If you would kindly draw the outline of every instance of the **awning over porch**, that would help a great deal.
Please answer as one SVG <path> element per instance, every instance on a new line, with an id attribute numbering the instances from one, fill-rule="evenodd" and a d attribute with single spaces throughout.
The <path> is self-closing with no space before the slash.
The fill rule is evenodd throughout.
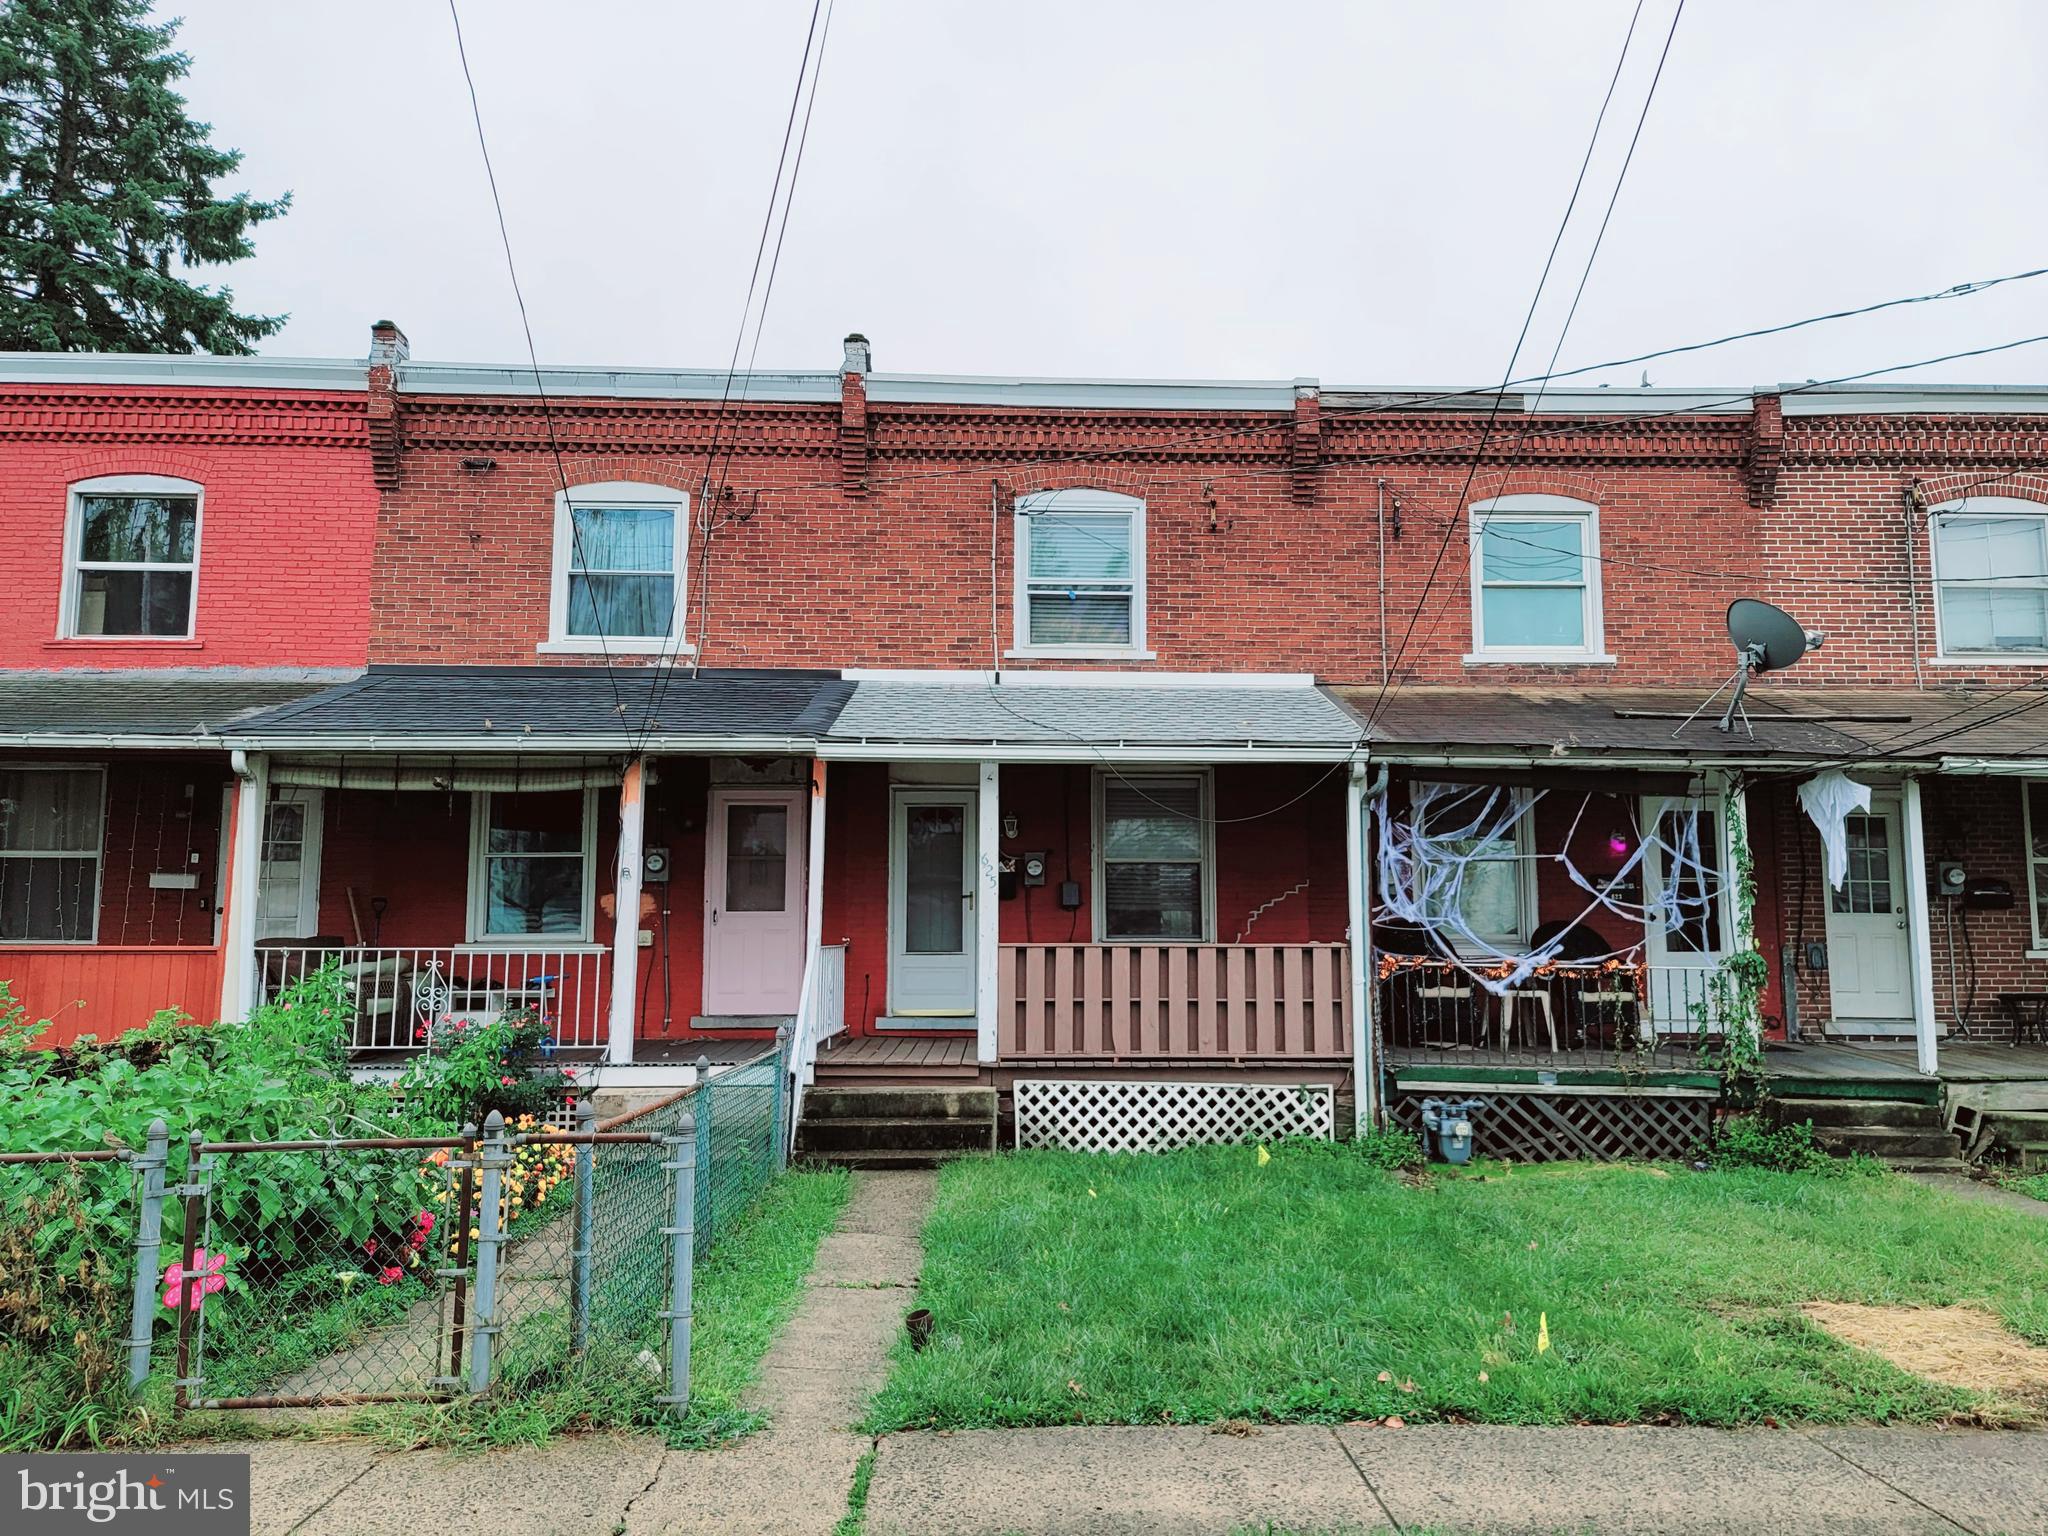
<path id="1" fill-rule="evenodd" d="M 1375 760 L 1426 761 L 1436 756 L 1538 758 L 1557 766 L 1615 760 L 1744 766 L 1752 763 L 1841 765 L 1946 766 L 1958 758 L 2042 759 L 2048 732 L 2048 692 L 2038 687 L 2015 689 L 1891 690 L 1753 687 L 1744 699 L 1751 733 L 1740 720 L 1726 733 L 1716 727 L 1725 695 L 1698 714 L 1713 685 L 1708 683 L 1689 689 L 1421 686 L 1336 688 L 1332 690 L 1369 728 L 1369 753 Z"/>
<path id="2" fill-rule="evenodd" d="M 357 676 L 352 672 L 323 670 L 216 668 L 201 672 L 176 667 L 124 671 L 45 671 L 0 673 L 0 746 L 221 747 L 220 734 L 252 717 L 318 695 Z"/>
<path id="3" fill-rule="evenodd" d="M 984 756 L 1015 760 L 1037 756 L 1086 756 L 1103 749 L 1171 758 L 1189 755 L 1339 760 L 1357 750 L 1360 728 L 1342 708 L 1306 679 L 1096 684 L 1070 679 L 1057 683 L 1033 683 L 1029 673 L 1012 673 L 997 681 L 858 681 L 822 743 L 825 755 L 850 756 L 907 748 L 906 755 Z"/>
<path id="4" fill-rule="evenodd" d="M 376 666 L 352 681 L 235 723 L 230 745 L 278 751 L 495 752 L 666 750 L 809 753 L 816 737 L 828 726 L 853 689 L 833 673 L 809 671 L 705 671 L 694 676 L 685 667 L 605 667 L 593 665 L 517 667 Z"/>

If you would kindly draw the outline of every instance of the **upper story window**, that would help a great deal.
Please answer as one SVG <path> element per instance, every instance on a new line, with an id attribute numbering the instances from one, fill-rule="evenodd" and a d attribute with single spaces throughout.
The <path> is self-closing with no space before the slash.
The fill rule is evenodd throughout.
<path id="1" fill-rule="evenodd" d="M 1213 941 L 1213 858 L 1209 779 L 1203 774 L 1139 775 L 1097 774 L 1096 905 L 1098 937 L 1105 941 Z"/>
<path id="2" fill-rule="evenodd" d="M 2048 651 L 2048 508 L 2025 500 L 1976 497 L 1932 513 L 1931 531 L 1940 653 L 1947 656 L 2039 658 Z"/>
<path id="3" fill-rule="evenodd" d="M 685 492 L 632 481 L 578 486 L 557 497 L 550 636 L 544 651 L 683 651 L 683 597 L 687 568 L 688 498 Z"/>
<path id="4" fill-rule="evenodd" d="M 0 768 L 0 941 L 89 943 L 96 939 L 104 809 L 104 774 L 100 769 L 69 767 L 35 768 Z"/>
<path id="5" fill-rule="evenodd" d="M 66 532 L 66 566 L 60 610 L 60 633 L 63 637 L 181 639 L 193 635 L 202 487 L 190 481 L 158 476 L 116 476 L 78 482 L 71 487 Z"/>
<path id="6" fill-rule="evenodd" d="M 1062 490 L 1020 498 L 1016 504 L 1015 655 L 1145 658 L 1145 503 L 1135 498 L 1094 490 Z"/>
<path id="7" fill-rule="evenodd" d="M 593 899 L 592 869 L 596 842 L 596 791 L 589 789 L 516 793 L 483 791 L 474 793 L 469 928 L 471 941 L 514 940 L 543 935 L 571 943 L 591 938 Z"/>
<path id="8" fill-rule="evenodd" d="M 1602 619 L 1597 507 L 1585 502 L 1548 495 L 1514 495 L 1474 504 L 1470 521 L 1474 645 L 1469 661 L 1602 662 L 1612 659 L 1605 654 Z"/>

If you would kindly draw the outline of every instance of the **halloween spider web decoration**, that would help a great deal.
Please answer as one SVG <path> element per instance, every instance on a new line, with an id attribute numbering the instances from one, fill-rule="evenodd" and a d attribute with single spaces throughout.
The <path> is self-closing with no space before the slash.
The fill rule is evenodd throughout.
<path id="1" fill-rule="evenodd" d="M 1604 954 L 1575 954 L 1565 964 L 1590 968 L 1611 961 L 1637 963 L 1651 931 L 1673 932 L 1712 922 L 1723 884 L 1717 857 L 1700 842 L 1700 805 L 1671 800 L 1646 832 L 1630 806 L 1631 848 L 1618 870 L 1596 878 L 1574 864 L 1568 851 L 1594 794 L 1585 792 L 1566 834 L 1555 851 L 1522 852 L 1517 831 L 1549 791 L 1523 787 L 1414 782 L 1405 815 L 1390 815 L 1386 793 L 1378 796 L 1376 810 L 1383 831 L 1378 847 L 1375 920 L 1404 925 L 1424 935 L 1439 957 L 1497 996 L 1517 988 L 1540 969 L 1560 962 L 1567 938 L 1598 913 L 1608 913 L 1642 937 Z M 1474 930 L 1465 910 L 1466 882 L 1475 865 L 1513 863 L 1517 880 L 1530 861 L 1556 864 L 1587 897 L 1585 905 L 1537 946 L 1509 950 Z M 1659 881 L 1636 879 L 1654 855 Z"/>

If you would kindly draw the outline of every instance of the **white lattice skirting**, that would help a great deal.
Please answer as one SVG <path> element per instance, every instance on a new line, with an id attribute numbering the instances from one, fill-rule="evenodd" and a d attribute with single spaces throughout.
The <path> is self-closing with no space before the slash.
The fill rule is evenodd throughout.
<path id="1" fill-rule="evenodd" d="M 1334 1096 L 1328 1085 L 1069 1080 L 1017 1080 L 1012 1088 L 1018 1148 L 1050 1147 L 1089 1152 L 1161 1151 L 1190 1145 L 1266 1141 L 1296 1134 L 1328 1139 L 1334 1135 Z"/>

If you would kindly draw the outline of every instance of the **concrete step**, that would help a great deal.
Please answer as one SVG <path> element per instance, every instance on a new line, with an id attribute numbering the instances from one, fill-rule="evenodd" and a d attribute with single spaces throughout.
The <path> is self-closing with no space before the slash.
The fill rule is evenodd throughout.
<path id="1" fill-rule="evenodd" d="M 771 1033 L 780 1027 L 794 1027 L 795 1015 L 701 1015 L 691 1017 L 691 1029 L 703 1031 L 728 1030 L 764 1030 Z"/>
<path id="2" fill-rule="evenodd" d="M 1894 1171 L 1905 1173 L 1926 1173 L 1955 1175 L 1965 1178 L 1973 1178 L 1976 1170 L 1967 1162 L 1959 1158 L 1931 1159 L 1888 1159 L 1888 1164 Z"/>
<path id="3" fill-rule="evenodd" d="M 997 1096 L 994 1087 L 918 1088 L 906 1087 L 862 1088 L 814 1085 L 805 1091 L 804 1118 L 885 1117 L 900 1119 L 971 1119 L 986 1122 L 995 1117 Z"/>
<path id="4" fill-rule="evenodd" d="M 1957 1158 L 1960 1148 L 1955 1138 L 1947 1133 L 1859 1126 L 1855 1127 L 1816 1127 L 1816 1136 L 1821 1145 L 1839 1155 L 1859 1153 L 1889 1161 L 1953 1160 Z"/>
<path id="5" fill-rule="evenodd" d="M 1775 1097 L 1768 1101 L 1768 1112 L 1778 1125 L 1790 1125 L 1811 1122 L 1817 1131 L 1833 1128 L 1882 1128 L 1918 1132 L 1945 1132 L 1945 1117 L 1936 1105 L 1908 1102 L 1853 1098 L 1817 1098 Z"/>
<path id="6" fill-rule="evenodd" d="M 975 1150 L 963 1149 L 870 1149 L 836 1152 L 810 1152 L 799 1150 L 795 1161 L 812 1166 L 833 1166 L 860 1170 L 919 1169 L 936 1167 L 945 1162 L 977 1154 Z M 977 1150 L 987 1152 L 986 1146 Z"/>
<path id="7" fill-rule="evenodd" d="M 896 1151 L 946 1151 L 989 1150 L 994 1142 L 995 1122 L 992 1116 L 980 1119 L 950 1118 L 907 1119 L 884 1117 L 812 1117 L 807 1114 L 798 1127 L 798 1150 L 828 1155 L 879 1150 Z"/>

